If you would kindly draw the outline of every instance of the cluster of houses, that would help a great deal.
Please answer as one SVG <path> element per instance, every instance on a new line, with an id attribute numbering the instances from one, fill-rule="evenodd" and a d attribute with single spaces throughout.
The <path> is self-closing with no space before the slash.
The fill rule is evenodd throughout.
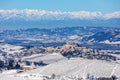
<path id="1" fill-rule="evenodd" d="M 80 45 L 76 43 L 72 43 L 68 42 L 66 45 L 55 47 L 57 48 L 49 47 L 45 49 L 50 53 L 57 52 L 58 52 L 62 54 L 64 56 L 68 58 L 74 57 L 78 57 L 90 59 L 104 60 L 109 61 L 116 61 L 118 58 L 117 57 L 110 54 L 106 52 L 102 52 L 99 50 L 94 49 L 94 50 L 90 48 L 83 47 L 79 46 Z"/>

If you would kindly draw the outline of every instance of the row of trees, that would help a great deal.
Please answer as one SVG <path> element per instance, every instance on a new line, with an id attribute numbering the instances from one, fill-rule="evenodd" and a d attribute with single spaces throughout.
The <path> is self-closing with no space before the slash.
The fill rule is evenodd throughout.
<path id="1" fill-rule="evenodd" d="M 110 77 L 96 77 L 93 75 L 87 74 L 85 78 L 77 77 L 69 77 L 65 76 L 67 77 L 62 77 L 62 80 L 70 79 L 71 80 L 120 80 L 114 75 Z M 53 79 L 55 80 L 60 78 L 60 76 L 56 75 L 54 73 L 51 75 L 52 76 L 48 78 L 47 76 L 46 78 L 54 80 Z"/>
<path id="2" fill-rule="evenodd" d="M 5 69 L 9 69 L 7 70 L 14 69 L 20 69 L 20 65 L 19 62 L 18 62 L 14 60 L 10 60 L 6 62 L 5 62 L 1 60 L 0 61 L 0 70 Z"/>
<path id="3" fill-rule="evenodd" d="M 107 54 L 103 53 L 97 53 L 85 52 L 85 53 L 78 50 L 73 50 L 75 51 L 71 51 L 63 53 L 62 55 L 68 58 L 69 59 L 72 57 L 80 57 L 90 59 L 94 59 L 103 60 L 112 61 L 110 60 L 115 61 L 118 59 L 116 57 L 106 53 Z"/>

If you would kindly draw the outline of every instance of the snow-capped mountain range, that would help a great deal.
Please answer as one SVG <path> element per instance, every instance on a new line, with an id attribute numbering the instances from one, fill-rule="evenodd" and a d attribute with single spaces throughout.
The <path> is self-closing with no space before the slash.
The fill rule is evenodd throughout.
<path id="1" fill-rule="evenodd" d="M 116 18 L 120 18 L 120 11 L 118 11 L 111 13 L 105 14 L 101 12 L 96 12 L 82 11 L 67 12 L 57 11 L 52 11 L 40 10 L 30 9 L 18 10 L 15 9 L 11 10 L 0 10 L 1 19 L 2 18 L 5 20 L 12 18 L 16 18 L 16 17 L 25 19 L 26 20 L 30 20 L 45 19 L 57 20 L 72 19 L 87 19 L 102 18 L 107 19 Z"/>
<path id="2" fill-rule="evenodd" d="M 44 27 L 44 28 L 57 27 L 76 26 L 106 26 L 115 27 L 119 27 L 120 23 L 119 24 L 120 20 L 120 11 L 118 11 L 111 13 L 105 13 L 107 14 L 100 12 L 96 12 L 82 11 L 70 12 L 54 11 L 38 10 L 33 9 L 29 9 L 19 10 L 14 9 L 12 10 L 0 10 L 0 27 L 2 28 L 6 28 L 4 29 L 9 28 L 9 29 L 20 28 L 32 28 L 30 27 L 35 28 L 35 27 L 39 28 Z"/>

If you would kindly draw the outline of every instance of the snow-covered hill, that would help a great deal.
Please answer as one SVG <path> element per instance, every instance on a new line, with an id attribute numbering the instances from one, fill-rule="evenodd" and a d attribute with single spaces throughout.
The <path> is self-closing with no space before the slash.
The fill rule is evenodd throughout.
<path id="1" fill-rule="evenodd" d="M 111 77 L 112 75 L 116 75 L 119 79 L 120 77 L 120 64 L 112 62 L 101 61 L 97 60 L 91 60 L 76 58 L 71 58 L 70 60 L 66 59 L 58 61 L 59 62 L 52 63 L 46 66 L 38 68 L 34 70 L 25 72 L 24 73 L 14 74 L 13 73 L 8 75 L 9 74 L 1 74 L 0 77 L 1 77 L 0 79 L 2 80 L 6 80 L 10 79 L 14 80 L 18 79 L 16 80 L 44 80 L 42 79 L 46 77 L 45 76 L 51 77 L 50 76 L 54 74 L 55 74 L 56 78 L 51 80 L 62 80 L 64 77 L 64 80 L 73 80 L 78 77 L 81 78 L 87 78 L 85 77 L 89 74 L 90 76 L 94 75 L 94 77 Z"/>
<path id="2" fill-rule="evenodd" d="M 109 44 L 120 44 L 119 40 L 120 42 L 120 30 L 118 29 L 119 30 L 114 30 L 110 31 L 112 30 L 108 31 L 98 32 L 96 34 L 92 34 L 94 35 L 88 37 L 87 40 L 90 41 L 95 42 L 99 42 Z"/>
<path id="3" fill-rule="evenodd" d="M 21 52 L 23 47 L 22 46 L 18 46 L 7 44 L 0 44 L 0 50 L 4 52 L 12 54 L 13 53 L 20 53 Z"/>

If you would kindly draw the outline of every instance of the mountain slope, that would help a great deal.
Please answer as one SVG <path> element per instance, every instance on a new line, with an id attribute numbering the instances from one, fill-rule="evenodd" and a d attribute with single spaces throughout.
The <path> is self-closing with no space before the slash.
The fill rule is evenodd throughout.
<path id="1" fill-rule="evenodd" d="M 114 30 L 110 31 L 102 32 L 97 32 L 97 33 L 93 35 L 88 37 L 87 40 L 87 41 L 90 40 L 94 42 L 102 42 L 107 40 L 111 42 L 115 42 L 120 41 L 120 30 Z"/>

